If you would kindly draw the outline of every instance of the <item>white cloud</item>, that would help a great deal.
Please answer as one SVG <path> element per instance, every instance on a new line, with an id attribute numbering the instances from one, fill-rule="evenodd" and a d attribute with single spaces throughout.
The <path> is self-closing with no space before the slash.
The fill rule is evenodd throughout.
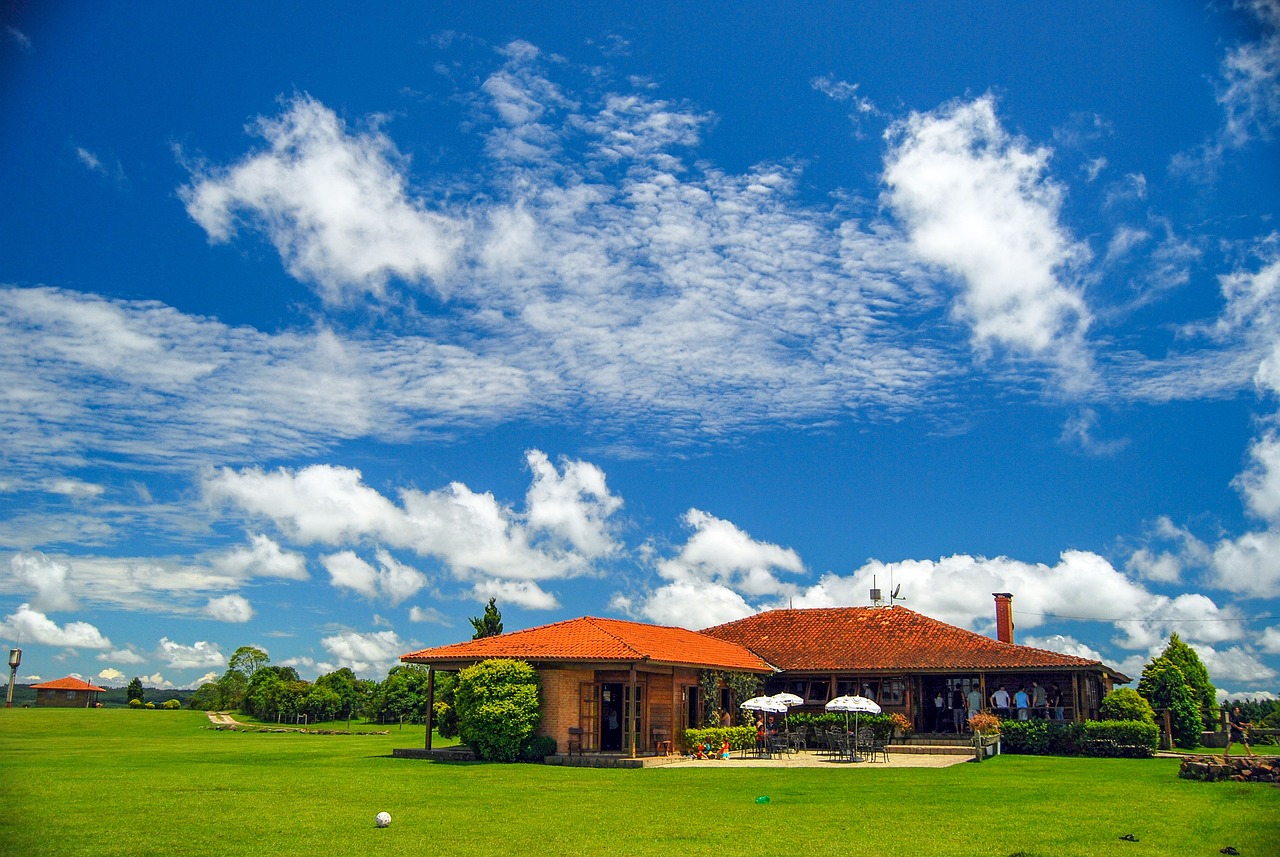
<path id="1" fill-rule="evenodd" d="M 562 475 L 544 453 L 538 450 L 530 450 L 525 457 L 534 477 L 526 497 L 528 525 L 533 529 L 548 531 L 563 539 L 587 557 L 606 556 L 620 547 L 609 531 L 609 519 L 622 505 L 622 500 L 609 492 L 603 471 L 599 467 L 584 461 L 562 461 Z"/>
<path id="2" fill-rule="evenodd" d="M 1259 639 L 1258 644 L 1263 651 L 1269 654 L 1280 654 L 1280 625 L 1266 628 Z"/>
<path id="3" fill-rule="evenodd" d="M 157 657 L 167 662 L 170 667 L 177 669 L 186 669 L 220 667 L 225 667 L 229 659 L 220 652 L 216 643 L 201 640 L 190 646 L 181 644 L 164 637 L 159 642 Z"/>
<path id="4" fill-rule="evenodd" d="M 957 102 L 931 113 L 915 113 L 892 128 L 884 176 L 890 202 L 909 226 L 912 245 L 922 258 L 960 276 L 964 282 L 955 313 L 972 327 L 974 344 L 983 351 L 996 344 L 1025 354 L 1047 356 L 1061 365 L 1073 385 L 1085 384 L 1091 371 L 1083 337 L 1091 318 L 1079 285 L 1063 278 L 1085 253 L 1058 220 L 1063 190 L 1044 176 L 1051 153 L 1011 137 L 1000 125 L 992 96 L 968 102 Z"/>
<path id="5" fill-rule="evenodd" d="M 395 607 L 418 592 L 427 585 L 427 578 L 419 571 L 398 561 L 385 550 L 378 550 L 377 555 L 379 567 L 375 568 L 351 551 L 345 551 L 322 557 L 321 561 L 330 574 L 331 583 L 336 587 L 350 589 L 371 600 L 380 598 Z"/>
<path id="6" fill-rule="evenodd" d="M 97 678 L 107 682 L 118 682 L 126 678 L 126 674 L 117 669 L 111 668 L 105 668 L 98 673 Z"/>
<path id="7" fill-rule="evenodd" d="M 338 553 L 322 557 L 321 562 L 329 573 L 332 585 L 339 588 L 350 589 L 370 599 L 377 598 L 377 574 L 375 569 L 351 551 L 343 551 Z"/>
<path id="8" fill-rule="evenodd" d="M 656 559 L 655 570 L 668 582 L 641 597 L 616 594 L 610 604 L 616 609 L 661 623 L 696 629 L 734 620 L 756 612 L 746 599 L 750 597 L 760 603 L 779 600 L 798 589 L 797 585 L 779 579 L 779 573 L 797 574 L 804 571 L 803 562 L 794 550 L 754 539 L 732 523 L 696 509 L 689 509 L 682 520 L 693 532 L 675 556 Z"/>
<path id="9" fill-rule="evenodd" d="M 411 606 L 409 613 L 409 618 L 411 622 L 420 622 L 440 625 L 444 627 L 452 627 L 453 623 L 446 614 L 434 607 L 429 607 L 425 608 L 417 606 Z"/>
<path id="10" fill-rule="evenodd" d="M 250 602 L 242 596 L 237 594 L 233 594 L 210 599 L 204 609 L 204 613 L 211 618 L 220 621 L 231 623 L 244 623 L 253 618 L 254 612 Z"/>
<path id="11" fill-rule="evenodd" d="M 219 470 L 205 478 L 205 495 L 210 501 L 231 503 L 253 516 L 267 518 L 299 542 L 337 545 L 370 540 L 444 562 L 456 578 L 475 582 L 480 589 L 505 586 L 525 604 L 553 605 L 556 601 L 531 581 L 576 576 L 589 570 L 588 558 L 615 550 L 607 519 L 622 502 L 608 493 L 600 469 L 584 462 L 566 462 L 563 476 L 536 450 L 528 453 L 534 476 L 528 497 L 529 511 L 523 515 L 499 503 L 490 493 L 478 494 L 458 482 L 431 492 L 403 488 L 399 505 L 363 483 L 360 471 L 317 464 L 297 471 Z M 428 582 L 422 573 L 391 558 L 390 553 L 379 553 L 380 572 L 348 550 L 325 559 L 332 582 L 372 598 L 380 595 L 397 604 L 419 591 Z M 538 535 L 546 533 L 556 537 L 544 545 Z"/>
<path id="12" fill-rule="evenodd" d="M 1224 146 L 1238 148 L 1257 138 L 1270 139 L 1275 129 L 1280 126 L 1280 9 L 1274 0 L 1254 0 L 1236 5 L 1249 10 L 1261 26 L 1260 39 L 1237 46 L 1230 50 L 1221 65 L 1222 83 L 1216 98 L 1224 111 L 1225 121 L 1220 140 Z"/>
<path id="13" fill-rule="evenodd" d="M 238 577 L 261 576 L 295 580 L 308 580 L 305 557 L 297 553 L 285 551 L 271 538 L 260 534 L 251 534 L 250 546 L 233 548 L 214 558 L 212 563 L 217 569 L 230 576 Z"/>
<path id="14" fill-rule="evenodd" d="M 65 563 L 55 561 L 40 552 L 14 554 L 10 561 L 11 575 L 22 590 L 34 590 L 35 594 L 30 603 L 37 610 L 44 612 L 71 610 L 76 608 L 76 600 L 69 589 L 67 580 L 69 568 Z"/>
<path id="15" fill-rule="evenodd" d="M 1260 661 L 1255 653 L 1238 646 L 1220 651 L 1206 644 L 1195 645 L 1196 651 L 1207 670 L 1215 686 L 1225 683 L 1242 684 L 1269 680 L 1276 677 L 1277 672 Z"/>
<path id="16" fill-rule="evenodd" d="M 110 662 L 133 665 L 141 664 L 147 661 L 146 657 L 130 648 L 115 650 L 103 652 L 96 656 L 98 660 L 105 662 Z"/>
<path id="17" fill-rule="evenodd" d="M 54 646 L 76 648 L 107 649 L 113 644 L 94 626 L 85 622 L 72 622 L 59 626 L 42 613 L 31 608 L 29 604 L 22 603 L 17 610 L 0 621 L 0 634 L 11 640 Z"/>
<path id="18" fill-rule="evenodd" d="M 323 638 L 320 643 L 335 659 L 340 667 L 348 667 L 360 677 L 381 679 L 391 667 L 397 665 L 399 656 L 406 653 L 406 645 L 393 630 L 363 634 L 355 632 L 344 632 Z"/>
<path id="19" fill-rule="evenodd" d="M 42 483 L 42 487 L 48 492 L 65 496 L 75 499 L 89 499 L 99 497 L 106 491 L 102 485 L 87 482 L 77 479 L 63 477 L 47 479 Z"/>
<path id="20" fill-rule="evenodd" d="M 403 159 L 389 138 L 376 129 L 352 136 L 332 110 L 305 95 L 288 102 L 286 112 L 276 120 L 260 116 L 253 129 L 270 147 L 245 157 L 238 165 L 221 170 L 200 172 L 180 192 L 189 213 L 214 241 L 227 242 L 235 232 L 237 215 L 248 214 L 254 224 L 267 233 L 294 277 L 318 284 L 324 299 L 342 304 L 362 293 L 381 294 L 389 276 L 416 282 L 440 281 L 450 272 L 464 235 L 464 223 L 406 197 Z"/>
<path id="21" fill-rule="evenodd" d="M 657 562 L 657 572 L 670 581 L 700 581 L 708 583 L 730 584 L 738 591 L 750 596 L 774 596 L 795 592 L 796 586 L 778 579 L 778 572 L 801 573 L 805 567 L 795 550 L 753 539 L 732 523 L 696 509 L 690 509 L 684 515 L 683 522 L 694 531 L 677 556 Z"/>
<path id="22" fill-rule="evenodd" d="M 696 630 L 743 618 L 757 612 L 736 592 L 726 585 L 694 578 L 674 582 L 661 586 L 638 603 L 623 595 L 615 595 L 610 604 L 612 609 L 639 616 L 659 624 L 676 626 Z"/>
<path id="23" fill-rule="evenodd" d="M 829 572 L 793 599 L 796 607 L 866 605 L 873 578 L 882 587 L 900 584 L 908 607 L 944 621 L 987 634 L 994 632 L 994 592 L 1012 592 L 1016 642 L 1028 631 L 1055 617 L 1067 620 L 1110 623 L 1118 633 L 1115 644 L 1127 649 L 1145 649 L 1176 632 L 1189 641 L 1220 642 L 1244 637 L 1243 618 L 1236 607 L 1219 607 L 1204 595 L 1188 593 L 1172 598 L 1149 591 L 1113 567 L 1105 558 L 1087 551 L 1064 551 L 1056 565 L 1029 563 L 1004 557 L 991 559 L 962 555 L 933 560 L 909 560 L 891 563 L 872 560 L 846 578 Z"/>
<path id="24" fill-rule="evenodd" d="M 1215 585 L 1232 592 L 1252 597 L 1271 598 L 1280 595 L 1280 532 L 1270 530 L 1246 533 L 1233 539 L 1225 539 L 1215 546 L 1212 558 L 1212 580 Z"/>
<path id="25" fill-rule="evenodd" d="M 560 603 L 554 595 L 545 591 L 537 582 L 529 580 L 507 580 L 494 578 L 476 582 L 472 589 L 472 594 L 478 601 L 486 601 L 490 598 L 496 598 L 505 603 L 509 602 L 530 610 L 551 610 L 559 607 Z"/>
<path id="26" fill-rule="evenodd" d="M 1027 636 L 1019 641 L 1022 645 L 1093 660 L 1104 660 L 1103 655 L 1095 649 L 1069 635 L 1054 634 L 1046 637 Z"/>

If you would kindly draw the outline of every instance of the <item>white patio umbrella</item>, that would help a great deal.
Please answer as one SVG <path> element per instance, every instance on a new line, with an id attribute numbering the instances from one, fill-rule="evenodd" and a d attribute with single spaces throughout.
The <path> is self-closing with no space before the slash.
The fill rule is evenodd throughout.
<path id="1" fill-rule="evenodd" d="M 781 692 L 774 695 L 770 698 L 782 704 L 788 710 L 784 714 L 784 720 L 789 716 L 789 708 L 793 706 L 803 704 L 803 699 L 796 695 L 788 692 Z M 788 726 L 789 729 L 789 720 L 787 720 Z"/>
<path id="2" fill-rule="evenodd" d="M 757 711 L 771 713 L 785 713 L 787 710 L 787 706 L 772 697 L 759 696 L 749 699 L 740 704 L 740 708 L 751 711 Z"/>
<path id="3" fill-rule="evenodd" d="M 882 708 L 872 700 L 865 697 L 854 695 L 847 695 L 834 698 L 825 705 L 826 711 L 843 711 L 846 715 L 846 731 L 848 723 L 848 713 L 854 713 L 854 732 L 857 733 L 857 714 L 862 713 L 879 714 Z M 855 754 L 852 761 L 863 761 L 860 757 Z"/>

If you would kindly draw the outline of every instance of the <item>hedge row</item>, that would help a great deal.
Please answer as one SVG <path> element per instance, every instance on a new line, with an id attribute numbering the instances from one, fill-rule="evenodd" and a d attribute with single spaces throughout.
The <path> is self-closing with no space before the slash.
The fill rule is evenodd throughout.
<path id="1" fill-rule="evenodd" d="M 1089 721 L 1081 723 L 1035 720 L 1004 720 L 1001 724 L 1001 752 L 1018 754 L 1140 758 L 1153 756 L 1158 745 L 1159 731 L 1155 725 L 1137 721 Z"/>
<path id="2" fill-rule="evenodd" d="M 683 735 L 684 747 L 691 748 L 702 743 L 706 743 L 715 750 L 719 750 L 725 740 L 729 741 L 731 749 L 740 750 L 754 747 L 756 740 L 756 731 L 754 727 L 746 726 L 736 727 L 713 727 L 684 730 Z"/>

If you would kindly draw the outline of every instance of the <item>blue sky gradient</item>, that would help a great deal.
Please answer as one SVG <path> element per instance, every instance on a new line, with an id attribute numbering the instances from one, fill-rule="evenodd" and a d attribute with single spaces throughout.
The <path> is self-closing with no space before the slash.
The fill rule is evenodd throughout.
<path id="1" fill-rule="evenodd" d="M 141 6 L 5 3 L 0 41 L 0 390 L 0 639 L 24 649 L 23 675 L 190 687 L 220 672 L 237 645 L 255 644 L 308 678 L 344 666 L 376 679 L 405 651 L 464 639 L 487 598 L 496 597 L 509 630 L 580 615 L 606 615 L 700 628 L 778 606 L 866 605 L 871 582 L 901 584 L 907 607 L 988 634 L 996 590 L 1013 592 L 1018 642 L 1102 659 L 1134 676 L 1174 631 L 1193 644 L 1224 692 L 1274 696 L 1280 667 L 1280 238 L 1274 216 L 1280 183 L 1280 3 L 1231 3 L 657 5 L 449 4 Z"/>

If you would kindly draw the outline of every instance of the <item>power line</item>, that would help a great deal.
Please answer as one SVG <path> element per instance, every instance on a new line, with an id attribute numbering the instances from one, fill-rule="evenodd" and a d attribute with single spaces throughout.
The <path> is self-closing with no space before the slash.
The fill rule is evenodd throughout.
<path id="1" fill-rule="evenodd" d="M 1165 617 L 1149 617 L 1118 619 L 1107 617 L 1093 617 L 1071 616 L 1049 613 L 1038 613 L 1027 611 L 1013 611 L 1015 615 L 1034 616 L 1044 618 L 1083 621 L 1114 622 L 1140 622 L 1161 621 L 1182 623 L 1187 622 L 1253 622 L 1278 620 L 1280 616 L 1234 617 L 1223 617 L 1198 619 Z"/>

